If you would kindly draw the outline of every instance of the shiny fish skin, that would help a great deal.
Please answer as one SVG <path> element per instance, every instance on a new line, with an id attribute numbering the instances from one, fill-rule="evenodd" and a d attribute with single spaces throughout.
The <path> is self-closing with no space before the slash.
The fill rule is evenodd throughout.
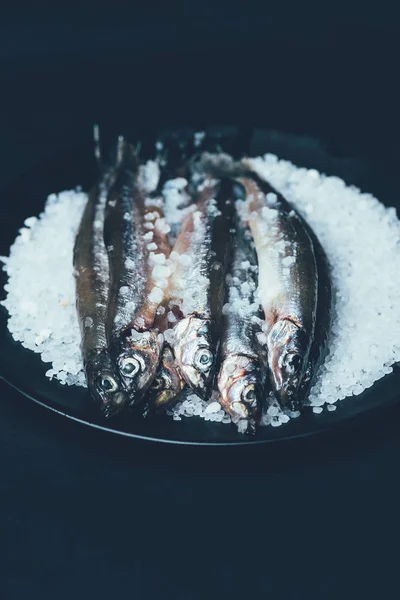
<path id="1" fill-rule="evenodd" d="M 162 352 L 160 364 L 158 368 L 156 376 L 149 390 L 147 400 L 147 414 L 151 415 L 160 413 L 168 406 L 172 404 L 183 389 L 185 384 L 177 367 L 175 357 L 169 345 L 164 345 Z"/>
<path id="2" fill-rule="evenodd" d="M 259 262 L 259 298 L 264 311 L 265 322 L 264 331 L 267 337 L 268 359 L 272 386 L 282 406 L 294 410 L 300 409 L 305 391 L 302 386 L 309 363 L 310 350 L 314 337 L 318 293 L 318 274 L 313 245 L 303 220 L 287 201 L 268 184 L 252 172 L 238 178 L 245 190 L 249 224 L 254 240 Z"/>
<path id="3" fill-rule="evenodd" d="M 258 271 L 256 254 L 252 244 L 251 233 L 237 217 L 236 231 L 232 246 L 232 264 L 227 284 L 227 302 L 223 310 L 221 333 L 220 367 L 218 381 L 221 405 L 232 417 L 247 420 L 247 431 L 253 434 L 260 419 L 263 401 L 265 394 L 264 386 L 267 369 L 266 349 L 258 339 L 263 336 L 260 326 L 263 316 L 257 299 Z M 233 303 L 240 301 L 239 307 Z"/>
<path id="4" fill-rule="evenodd" d="M 331 268 L 326 254 L 321 244 L 312 229 L 306 223 L 305 225 L 313 244 L 318 274 L 318 296 L 314 336 L 310 350 L 308 365 L 300 389 L 300 397 L 305 399 L 313 383 L 319 368 L 326 356 L 328 347 L 328 342 L 332 321 L 332 309 L 333 301 L 332 296 L 331 273 Z"/>
<path id="5" fill-rule="evenodd" d="M 217 352 L 219 341 L 219 327 L 224 297 L 225 278 L 231 243 L 231 231 L 233 224 L 233 183 L 227 180 L 216 182 L 211 180 L 203 185 L 194 210 L 184 218 L 181 230 L 177 238 L 171 258 L 176 265 L 171 277 L 171 307 L 180 319 L 173 329 L 175 336 L 172 345 L 182 376 L 190 387 L 201 397 L 206 398 L 210 391 L 215 373 Z"/>
<path id="6" fill-rule="evenodd" d="M 155 376 L 160 356 L 161 344 L 158 333 L 153 327 L 157 309 L 161 301 L 162 290 L 158 289 L 154 295 L 152 252 L 147 246 L 158 236 L 157 225 L 157 217 L 152 220 L 146 220 L 145 192 L 137 186 L 137 157 L 134 149 L 128 144 L 124 144 L 122 161 L 117 178 L 107 197 L 104 238 L 108 253 L 111 277 L 110 286 L 110 297 L 108 317 L 110 330 L 110 346 L 112 355 L 117 365 L 123 385 L 130 397 L 131 407 L 141 400 L 146 390 Z"/>
<path id="7" fill-rule="evenodd" d="M 103 414 L 107 417 L 119 412 L 129 402 L 126 394 L 122 391 L 121 382 L 109 353 L 106 327 L 109 284 L 108 260 L 103 238 L 104 214 L 107 191 L 113 183 L 116 175 L 114 169 L 104 169 L 97 184 L 91 190 L 82 218 L 75 242 L 73 259 L 76 284 L 76 304 L 82 339 L 81 347 L 88 388 L 92 398 L 99 406 Z"/>

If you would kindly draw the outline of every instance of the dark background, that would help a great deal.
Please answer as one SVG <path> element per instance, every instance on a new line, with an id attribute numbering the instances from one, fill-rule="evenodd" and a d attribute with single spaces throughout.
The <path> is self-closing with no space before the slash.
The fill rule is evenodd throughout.
<path id="1" fill-rule="evenodd" d="M 207 452 L 128 443 L 84 428 L 51 415 L 23 399 L 0 382 L 0 591 L 5 600 L 30 596 L 45 598 L 130 596 L 139 600 L 165 598 L 190 600 L 222 596 L 284 599 L 387 597 L 398 594 L 397 558 L 400 440 L 400 411 L 397 407 L 323 438 L 251 452 Z M 88 140 L 95 119 L 111 132 L 132 123 L 148 126 L 206 122 L 250 124 L 321 138 L 331 154 L 356 157 L 366 163 L 372 190 L 385 200 L 398 194 L 396 174 L 400 159 L 398 106 L 399 18 L 392 3 L 367 6 L 363 3 L 286 3 L 261 9 L 254 2 L 180 2 L 118 3 L 112 8 L 100 2 L 95 9 L 39 3 L 2 8 L 0 22 L 0 182 L 2 186 L 62 150 Z M 2 197 L 1 210 L 8 210 Z"/>

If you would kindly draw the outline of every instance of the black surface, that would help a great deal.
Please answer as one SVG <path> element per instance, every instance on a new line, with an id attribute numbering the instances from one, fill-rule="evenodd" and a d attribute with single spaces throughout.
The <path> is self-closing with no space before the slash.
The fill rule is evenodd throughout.
<path id="1" fill-rule="evenodd" d="M 116 419 L 105 420 L 89 403 L 86 389 L 61 385 L 58 381 L 50 381 L 44 375 L 50 365 L 42 362 L 39 355 L 27 350 L 13 340 L 6 327 L 7 311 L 0 305 L 0 376 L 29 398 L 59 413 L 89 426 L 105 429 L 112 433 L 145 440 L 171 443 L 201 445 L 255 445 L 311 436 L 343 425 L 349 420 L 368 412 L 369 419 L 374 419 L 376 412 L 400 400 L 400 365 L 395 365 L 393 373 L 377 382 L 362 394 L 339 403 L 335 412 L 324 411 L 321 415 L 315 415 L 310 408 L 306 408 L 302 416 L 279 428 L 260 427 L 254 436 L 239 434 L 235 426 L 208 422 L 196 417 L 177 422 L 166 416 L 153 419 L 134 418 L 124 415 Z M 92 143 L 61 154 L 37 168 L 22 175 L 20 179 L 3 190 L 3 200 L 7 207 L 0 226 L 0 255 L 8 255 L 8 250 L 25 218 L 42 213 L 44 200 L 50 193 L 73 188 L 79 185 L 86 190 L 91 188 L 96 177 L 96 171 Z M 341 157 L 332 156 L 323 141 L 308 137 L 291 135 L 262 129 L 247 132 L 247 144 L 240 150 L 252 156 L 274 152 L 302 167 L 315 168 L 326 174 L 343 177 L 348 183 L 358 183 L 374 172 L 374 166 L 366 159 L 345 156 Z M 244 136 L 234 127 L 205 126 L 206 137 L 221 136 L 224 151 L 235 147 Z M 193 131 L 180 129 L 181 140 L 192 138 Z M 0 288 L 7 282 L 7 276 L 0 272 Z M 144 139 L 142 147 L 153 146 Z M 394 205 L 400 210 L 400 199 Z M 6 294 L 0 291 L 0 299 Z"/>
<path id="2" fill-rule="evenodd" d="M 397 557 L 399 489 L 397 473 L 400 459 L 399 408 L 385 411 L 373 420 L 313 441 L 243 455 L 185 452 L 139 444 L 135 446 L 69 422 L 38 408 L 0 383 L 0 593 L 7 600 L 31 597 L 52 598 L 117 597 L 185 599 L 232 597 L 301 599 L 397 597 L 398 593 Z M 300 3 L 292 10 L 287 3 L 260 11 L 251 4 L 223 3 L 197 5 L 184 1 L 140 6 L 134 15 L 116 7 L 107 13 L 100 1 L 97 11 L 59 9 L 59 3 L 44 11 L 39 3 L 2 14 L 0 30 L 0 177 L 2 186 L 59 151 L 83 142 L 92 118 L 106 115 L 109 126 L 133 116 L 142 122 L 190 120 L 191 115 L 210 122 L 252 121 L 262 126 L 324 138 L 338 155 L 367 157 L 374 166 L 359 185 L 391 204 L 398 196 L 399 132 L 397 70 L 400 38 L 395 4 L 314 4 L 312 14 Z M 124 71 L 125 84 L 116 85 L 117 75 Z M 121 57 L 120 68 L 115 68 L 115 58 Z M 124 41 L 118 43 L 120 26 Z M 142 77 L 151 64 L 150 75 Z"/>

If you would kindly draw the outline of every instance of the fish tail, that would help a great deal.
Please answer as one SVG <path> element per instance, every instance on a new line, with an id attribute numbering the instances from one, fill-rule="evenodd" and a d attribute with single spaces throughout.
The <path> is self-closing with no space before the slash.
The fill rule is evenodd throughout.
<path id="1" fill-rule="evenodd" d="M 94 155 L 98 165 L 102 165 L 101 145 L 100 140 L 100 129 L 98 124 L 94 124 L 93 127 L 93 135 L 94 151 Z"/>
<path id="2" fill-rule="evenodd" d="M 117 140 L 115 158 L 115 169 L 127 169 L 136 172 L 139 166 L 139 157 L 141 146 L 139 141 L 135 146 L 126 140 L 123 135 L 119 135 Z"/>

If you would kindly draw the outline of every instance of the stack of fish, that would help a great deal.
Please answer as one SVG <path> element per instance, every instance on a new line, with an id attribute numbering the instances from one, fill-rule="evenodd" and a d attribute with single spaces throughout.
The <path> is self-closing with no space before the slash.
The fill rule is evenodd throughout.
<path id="1" fill-rule="evenodd" d="M 77 308 L 81 330 L 83 360 L 90 394 L 106 417 L 125 411 L 133 416 L 137 405 L 143 407 L 142 414 L 158 414 L 175 401 L 187 385 L 206 400 L 216 388 L 222 407 L 243 430 L 254 432 L 260 420 L 266 398 L 272 393 L 283 408 L 291 411 L 301 409 L 323 355 L 330 324 L 330 294 L 329 269 L 324 252 L 312 231 L 292 206 L 252 169 L 250 162 L 243 158 L 236 162 L 227 154 L 208 154 L 206 140 L 195 139 L 191 147 L 178 144 L 167 152 L 158 143 L 160 175 L 152 186 L 147 185 L 139 149 L 119 138 L 113 167 L 102 165 L 98 143 L 95 150 L 100 166 L 100 178 L 90 193 L 77 236 L 74 250 Z M 165 199 L 171 191 L 170 179 L 178 199 L 174 211 Z"/>

